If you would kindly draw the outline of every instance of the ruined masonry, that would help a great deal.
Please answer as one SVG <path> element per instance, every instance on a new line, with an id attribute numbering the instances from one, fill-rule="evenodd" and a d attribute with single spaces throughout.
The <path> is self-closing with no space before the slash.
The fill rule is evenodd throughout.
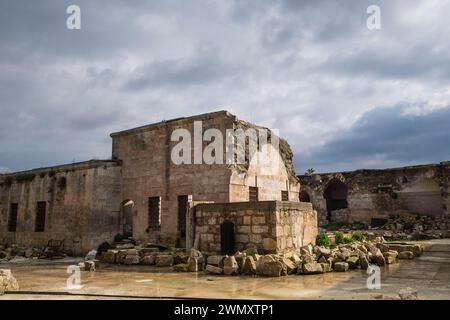
<path id="1" fill-rule="evenodd" d="M 450 162 L 442 162 L 438 164 L 421 165 L 379 170 L 363 170 L 317 174 L 299 176 L 301 184 L 300 201 L 311 202 L 318 213 L 319 225 L 324 225 L 330 223 L 339 223 L 343 224 L 359 222 L 374 227 L 383 225 L 391 215 L 410 214 L 424 216 L 428 216 L 437 221 L 441 221 L 442 226 L 436 226 L 442 229 L 447 229 L 450 225 L 450 201 L 449 192 Z"/>
<path id="2" fill-rule="evenodd" d="M 317 216 L 310 203 L 299 203 L 300 184 L 294 172 L 291 149 L 285 140 L 280 139 L 278 158 L 280 167 L 277 175 L 265 175 L 262 167 L 247 161 L 245 165 L 207 164 L 191 164 L 175 165 L 171 160 L 171 150 L 177 142 L 171 142 L 171 134 L 175 129 L 184 128 L 194 135 L 194 121 L 202 121 L 203 129 L 214 128 L 219 130 L 225 135 L 227 129 L 261 128 L 244 121 L 225 111 L 221 111 L 191 117 L 174 119 L 111 134 L 112 140 L 112 160 L 96 160 L 0 175 L 0 244 L 14 244 L 27 247 L 43 247 L 51 240 L 63 240 L 64 250 L 73 255 L 83 255 L 105 241 L 112 242 L 116 234 L 130 236 L 142 243 L 151 242 L 189 248 L 193 247 L 224 254 L 253 246 L 266 253 L 297 249 L 314 241 L 317 233 Z"/>

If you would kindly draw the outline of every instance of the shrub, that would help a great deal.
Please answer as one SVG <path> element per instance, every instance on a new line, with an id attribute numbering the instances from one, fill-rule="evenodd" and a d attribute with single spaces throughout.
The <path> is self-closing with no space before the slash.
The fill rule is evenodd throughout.
<path id="1" fill-rule="evenodd" d="M 116 234 L 114 238 L 114 242 L 121 242 L 125 239 L 127 238 L 123 235 L 121 234 Z"/>
<path id="2" fill-rule="evenodd" d="M 343 244 L 350 244 L 354 242 L 354 240 L 350 237 L 344 237 L 343 240 Z"/>
<path id="3" fill-rule="evenodd" d="M 110 244 L 106 241 L 105 241 L 99 245 L 97 249 L 97 254 L 103 254 L 101 253 L 105 252 L 111 248 Z"/>
<path id="4" fill-rule="evenodd" d="M 35 174 L 19 174 L 21 175 L 17 175 L 15 178 L 18 183 L 24 182 L 28 182 L 34 180 L 35 176 Z"/>
<path id="5" fill-rule="evenodd" d="M 319 233 L 316 238 L 316 245 L 321 246 L 323 246 L 329 248 L 331 243 L 329 238 L 327 234 L 328 233 L 323 232 L 321 233 Z"/>
<path id="6" fill-rule="evenodd" d="M 67 184 L 67 180 L 66 177 L 61 177 L 58 179 L 57 186 L 58 184 L 58 188 L 63 189 L 65 189 Z"/>
<path id="7" fill-rule="evenodd" d="M 344 242 L 344 234 L 342 232 L 338 231 L 337 231 L 333 234 L 335 235 L 335 239 L 336 245 L 343 244 Z"/>
<path id="8" fill-rule="evenodd" d="M 356 231 L 357 232 L 353 232 L 351 238 L 356 241 L 363 241 L 365 238 L 364 234 L 362 232 Z"/>
<path id="9" fill-rule="evenodd" d="M 6 176 L 8 177 L 5 177 L 3 182 L 5 186 L 9 187 L 10 186 L 12 185 L 13 179 L 11 176 Z"/>

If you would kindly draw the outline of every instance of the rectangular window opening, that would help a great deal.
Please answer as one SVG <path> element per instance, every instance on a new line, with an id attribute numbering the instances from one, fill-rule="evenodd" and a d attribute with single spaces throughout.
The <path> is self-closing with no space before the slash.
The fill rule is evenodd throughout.
<path id="1" fill-rule="evenodd" d="M 45 230 L 46 207 L 46 202 L 44 201 L 39 201 L 41 202 L 37 202 L 36 214 L 35 227 L 35 232 L 44 232 Z"/>
<path id="2" fill-rule="evenodd" d="M 17 227 L 18 209 L 18 204 L 16 203 L 11 203 L 10 206 L 10 208 L 8 220 L 8 232 L 16 232 Z"/>
<path id="3" fill-rule="evenodd" d="M 259 201 L 258 188 L 259 187 L 249 187 L 249 201 L 251 202 L 255 202 Z"/>
<path id="4" fill-rule="evenodd" d="M 149 230 L 159 230 L 161 225 L 161 197 L 149 197 L 148 202 L 148 224 Z"/>

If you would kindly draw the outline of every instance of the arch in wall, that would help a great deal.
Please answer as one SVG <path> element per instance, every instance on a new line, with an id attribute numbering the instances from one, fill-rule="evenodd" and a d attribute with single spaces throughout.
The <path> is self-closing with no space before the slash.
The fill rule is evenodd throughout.
<path id="1" fill-rule="evenodd" d="M 233 255 L 235 252 L 235 243 L 234 224 L 233 222 L 229 220 L 225 220 L 221 225 L 220 229 L 221 233 L 221 254 L 224 255 Z"/>
<path id="2" fill-rule="evenodd" d="M 128 200 L 124 200 L 121 204 L 120 211 L 120 219 L 121 229 L 124 236 L 131 237 L 133 236 L 133 211 L 134 205 L 135 205 L 133 200 L 127 199 Z"/>
<path id="3" fill-rule="evenodd" d="M 307 191 L 301 191 L 299 194 L 299 201 L 302 202 L 311 202 L 311 198 Z"/>
<path id="4" fill-rule="evenodd" d="M 327 218 L 330 222 L 331 218 L 331 212 L 335 210 L 344 209 L 348 207 L 347 197 L 348 193 L 348 188 L 345 183 L 344 183 L 338 179 L 334 178 L 327 185 L 324 191 L 324 198 L 326 199 L 327 213 Z"/>

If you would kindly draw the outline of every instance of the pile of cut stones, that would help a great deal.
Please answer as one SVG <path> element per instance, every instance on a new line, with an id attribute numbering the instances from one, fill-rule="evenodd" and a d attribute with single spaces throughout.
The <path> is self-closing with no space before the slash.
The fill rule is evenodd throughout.
<path id="1" fill-rule="evenodd" d="M 449 236 L 448 230 L 450 229 L 450 225 L 448 224 L 446 219 L 439 217 L 415 215 L 411 214 L 402 214 L 400 215 L 391 215 L 387 221 L 386 224 L 379 228 L 384 231 L 382 234 L 386 239 L 393 240 L 417 240 L 436 239 L 445 238 Z M 378 228 L 371 228 L 375 230 Z"/>
<path id="2" fill-rule="evenodd" d="M 19 285 L 16 279 L 13 275 L 10 269 L 0 269 L 0 295 L 4 294 L 7 291 L 18 291 L 19 289 Z"/>
<path id="3" fill-rule="evenodd" d="M 19 246 L 15 244 L 10 245 L 0 245 L 0 263 L 13 262 L 18 262 L 23 260 L 34 259 L 38 259 L 38 257 L 42 257 L 41 252 L 42 254 L 42 249 L 33 247 L 34 248 L 27 248 Z"/>
<path id="4" fill-rule="evenodd" d="M 281 254 L 259 254 L 254 246 L 242 252 L 237 252 L 233 255 L 219 255 L 203 253 L 192 248 L 188 253 L 182 249 L 166 249 L 162 250 L 150 244 L 143 247 L 137 246 L 128 249 L 120 248 L 111 249 L 95 257 L 102 262 L 112 264 L 137 265 L 150 265 L 158 267 L 171 267 L 174 272 L 204 272 L 211 275 L 240 275 L 278 277 L 293 274 L 299 274 L 304 275 L 331 272 L 344 272 L 354 269 L 367 269 L 372 264 L 379 266 L 396 263 L 398 259 L 412 259 L 423 254 L 423 248 L 420 244 L 392 243 L 386 242 L 383 237 L 374 237 L 376 239 L 338 245 L 331 249 L 320 246 L 309 245 L 301 248 L 298 252 L 292 251 Z M 84 267 L 88 270 L 94 270 L 99 260 L 93 259 L 86 259 Z"/>
<path id="5" fill-rule="evenodd" d="M 381 235 L 387 240 L 395 241 L 400 240 L 425 240 L 446 238 L 450 237 L 450 221 L 446 218 L 422 215 L 403 213 L 399 214 L 393 214 L 389 216 L 381 226 L 375 227 L 362 223 L 356 222 L 347 224 L 331 225 L 326 229 L 331 230 L 348 231 L 353 230 L 362 230 L 364 234 L 372 234 Z"/>

